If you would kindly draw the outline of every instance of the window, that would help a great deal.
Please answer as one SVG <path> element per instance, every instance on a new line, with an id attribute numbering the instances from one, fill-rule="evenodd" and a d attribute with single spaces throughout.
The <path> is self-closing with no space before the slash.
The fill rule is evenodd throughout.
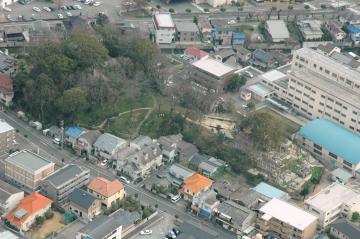
<path id="1" fill-rule="evenodd" d="M 354 130 L 354 127 L 352 126 L 348 127 L 352 130 Z"/>
<path id="2" fill-rule="evenodd" d="M 345 106 L 343 106 L 343 109 L 347 110 L 348 108 Z"/>
<path id="3" fill-rule="evenodd" d="M 303 104 L 307 105 L 309 104 L 305 101 L 302 101 Z"/>
<path id="4" fill-rule="evenodd" d="M 299 106 L 296 104 L 293 105 L 294 107 L 299 109 Z"/>
<path id="5" fill-rule="evenodd" d="M 346 80 L 346 84 L 351 85 L 352 85 L 352 81 L 351 81 L 347 79 Z"/>
<path id="6" fill-rule="evenodd" d="M 313 64 L 313 67 L 316 68 L 317 66 L 317 64 Z"/>
<path id="7" fill-rule="evenodd" d="M 360 85 L 356 84 L 355 83 L 355 88 L 360 88 Z"/>
<path id="8" fill-rule="evenodd" d="M 332 107 L 328 105 L 326 105 L 327 108 L 332 109 Z"/>
<path id="9" fill-rule="evenodd" d="M 316 149 L 313 150 L 313 151 L 318 154 L 321 155 L 322 155 L 322 152 Z"/>
<path id="10" fill-rule="evenodd" d="M 340 80 L 344 82 L 345 81 L 344 77 L 341 77 L 340 75 Z"/>
<path id="11" fill-rule="evenodd" d="M 324 95 L 320 95 L 322 96 L 320 97 L 325 99 L 326 97 Z"/>
<path id="12" fill-rule="evenodd" d="M 329 152 L 329 156 L 330 156 L 335 159 L 337 159 L 337 155 L 333 153 Z"/>
<path id="13" fill-rule="evenodd" d="M 323 67 L 318 68 L 320 69 L 321 72 L 323 69 Z"/>
<path id="14" fill-rule="evenodd" d="M 325 73 L 328 74 L 330 74 L 330 71 L 326 69 L 325 68 Z"/>
<path id="15" fill-rule="evenodd" d="M 336 104 L 340 106 L 342 105 L 340 102 L 336 101 Z"/>
<path id="16" fill-rule="evenodd" d="M 318 110 L 318 112 L 322 114 L 324 112 L 322 110 Z"/>
<path id="17" fill-rule="evenodd" d="M 357 112 L 355 111 L 351 112 L 355 115 L 357 115 Z"/>
<path id="18" fill-rule="evenodd" d="M 291 97 L 293 97 L 293 94 L 289 93 L 288 95 Z"/>
<path id="19" fill-rule="evenodd" d="M 340 113 L 340 111 L 336 109 L 333 110 L 337 113 Z"/>
<path id="20" fill-rule="evenodd" d="M 312 89 L 308 86 L 305 86 L 305 89 L 310 90 Z"/>
<path id="21" fill-rule="evenodd" d="M 324 106 L 324 103 L 322 102 L 319 103 L 321 104 L 319 105 Z"/>
<path id="22" fill-rule="evenodd" d="M 352 122 L 356 122 L 356 120 L 352 118 L 351 119 Z"/>
<path id="23" fill-rule="evenodd" d="M 352 167 L 352 164 L 351 163 L 344 160 L 343 163 L 348 166 L 351 167 Z"/>
<path id="24" fill-rule="evenodd" d="M 344 122 L 342 121 L 340 121 L 340 124 L 344 125 Z"/>
<path id="25" fill-rule="evenodd" d="M 329 113 L 325 112 L 325 115 L 329 117 L 331 117 L 331 115 Z"/>
<path id="26" fill-rule="evenodd" d="M 303 86 L 303 84 L 299 82 L 296 83 L 300 86 Z"/>
<path id="27" fill-rule="evenodd" d="M 333 102 L 335 101 L 331 98 L 329 98 L 327 99 L 331 102 Z"/>
<path id="28" fill-rule="evenodd" d="M 291 86 L 290 85 L 290 89 L 295 90 L 295 88 Z"/>
<path id="29" fill-rule="evenodd" d="M 316 143 L 313 144 L 314 148 L 315 148 L 319 150 L 322 150 L 322 147 L 321 146 L 316 144 Z"/>
<path id="30" fill-rule="evenodd" d="M 313 109 L 313 106 L 311 105 L 308 106 L 312 109 Z"/>
<path id="31" fill-rule="evenodd" d="M 337 74 L 333 73 L 332 72 L 332 77 L 337 78 Z"/>
<path id="32" fill-rule="evenodd" d="M 301 101 L 301 99 L 297 97 L 295 97 L 296 100 Z"/>
<path id="33" fill-rule="evenodd" d="M 296 92 L 301 94 L 303 92 L 297 89 Z"/>

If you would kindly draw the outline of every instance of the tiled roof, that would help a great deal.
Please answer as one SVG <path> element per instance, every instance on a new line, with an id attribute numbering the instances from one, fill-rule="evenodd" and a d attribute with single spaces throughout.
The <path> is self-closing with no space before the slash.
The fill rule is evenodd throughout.
<path id="1" fill-rule="evenodd" d="M 208 53 L 206 52 L 193 47 L 192 47 L 185 49 L 185 53 L 188 55 L 191 55 L 197 58 L 198 59 L 202 59 L 204 57 L 208 56 Z"/>
<path id="2" fill-rule="evenodd" d="M 7 215 L 7 220 L 11 222 L 11 223 L 15 225 L 19 225 L 24 222 L 25 222 L 28 217 L 52 204 L 53 201 L 42 195 L 36 192 L 34 192 L 22 199 L 16 209 L 11 212 Z"/>
<path id="3" fill-rule="evenodd" d="M 124 189 L 124 187 L 122 183 L 119 180 L 115 179 L 114 181 L 110 181 L 102 177 L 96 177 L 89 183 L 88 188 L 89 189 L 94 191 L 106 197 L 109 197 L 120 191 Z"/>
<path id="4" fill-rule="evenodd" d="M 86 209 L 90 208 L 97 199 L 93 196 L 84 190 L 80 189 L 81 188 L 76 188 L 70 195 L 69 199 L 70 201 L 71 202 L 85 209 Z"/>
<path id="5" fill-rule="evenodd" d="M 12 94 L 13 92 L 13 80 L 10 78 L 11 77 L 5 74 L 0 74 L 0 91 L 3 91 L 7 93 L 5 94 Z"/>
<path id="6" fill-rule="evenodd" d="M 213 180 L 210 179 L 197 173 L 195 173 L 184 181 L 184 183 L 183 187 L 181 191 L 183 191 L 186 189 L 187 189 L 191 192 L 192 192 L 196 193 L 201 191 L 203 189 L 212 185 L 213 184 Z"/>

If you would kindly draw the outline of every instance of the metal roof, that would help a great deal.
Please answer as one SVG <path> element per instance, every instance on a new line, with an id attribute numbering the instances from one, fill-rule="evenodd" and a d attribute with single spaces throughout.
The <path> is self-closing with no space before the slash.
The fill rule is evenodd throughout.
<path id="1" fill-rule="evenodd" d="M 55 164 L 39 155 L 28 150 L 23 150 L 14 153 L 9 156 L 5 161 L 12 164 L 17 166 L 29 172 L 34 173 L 38 170 L 44 167 L 53 164 Z"/>
<path id="2" fill-rule="evenodd" d="M 317 119 L 310 122 L 301 128 L 299 132 L 299 135 L 313 142 L 345 160 L 346 161 L 356 165 L 360 163 L 360 136 L 341 126 L 331 121 L 324 119 Z"/>
<path id="3" fill-rule="evenodd" d="M 268 20 L 267 22 L 266 20 L 267 29 L 269 33 L 273 39 L 286 39 L 290 38 L 290 35 L 286 25 L 284 21 L 282 20 Z"/>
<path id="4" fill-rule="evenodd" d="M 349 222 L 345 221 L 347 220 L 342 220 L 340 219 L 331 224 L 331 227 L 336 229 L 338 231 L 347 236 L 348 239 L 356 239 L 360 238 L 360 229 L 354 225 Z"/>
<path id="5" fill-rule="evenodd" d="M 198 32 L 199 30 L 196 24 L 192 22 L 178 22 L 177 21 L 176 26 L 177 31 L 182 32 Z"/>
<path id="6" fill-rule="evenodd" d="M 338 168 L 334 170 L 331 173 L 331 175 L 335 177 L 342 182 L 345 183 L 351 178 L 354 176 L 349 172 L 344 169 L 340 168 Z"/>
<path id="7" fill-rule="evenodd" d="M 70 127 L 65 131 L 65 135 L 68 136 L 75 138 L 78 138 L 85 130 L 85 129 L 80 127 L 74 126 L 76 127 Z"/>
<path id="8" fill-rule="evenodd" d="M 102 135 L 95 141 L 94 146 L 103 150 L 110 153 L 119 146 L 120 146 L 126 143 L 127 142 L 123 139 L 108 133 L 106 133 Z"/>
<path id="9" fill-rule="evenodd" d="M 66 182 L 75 178 L 79 175 L 83 173 L 84 171 L 88 171 L 89 173 L 89 171 L 87 168 L 86 170 L 77 165 L 71 164 L 70 165 L 66 165 L 62 168 L 59 169 L 44 179 L 44 181 L 48 181 L 54 185 L 55 187 L 59 187 L 60 186 Z"/>
<path id="10" fill-rule="evenodd" d="M 88 209 L 93 204 L 96 199 L 95 197 L 90 194 L 87 191 L 77 188 L 70 194 L 69 201 L 85 209 Z"/>
<path id="11" fill-rule="evenodd" d="M 265 195 L 267 197 L 273 199 L 271 198 L 276 198 L 280 199 L 286 197 L 287 195 L 287 193 L 280 190 L 279 189 L 268 184 L 263 182 L 260 182 L 254 189 L 254 190 L 261 194 Z"/>

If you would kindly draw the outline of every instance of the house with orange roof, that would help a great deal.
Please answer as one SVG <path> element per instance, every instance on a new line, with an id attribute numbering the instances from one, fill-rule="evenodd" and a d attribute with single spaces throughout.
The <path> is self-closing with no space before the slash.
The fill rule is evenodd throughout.
<path id="1" fill-rule="evenodd" d="M 212 185 L 214 181 L 198 173 L 196 173 L 191 176 L 187 178 L 184 182 L 182 188 L 178 191 L 183 194 L 184 199 L 191 202 L 194 196 L 196 196 L 202 192 L 209 190 Z"/>
<path id="2" fill-rule="evenodd" d="M 103 207 L 109 208 L 113 204 L 121 200 L 125 197 L 125 190 L 123 184 L 117 179 L 116 179 L 112 181 L 106 179 L 102 177 L 96 177 L 88 184 L 87 189 L 88 192 L 100 200 Z"/>
<path id="3" fill-rule="evenodd" d="M 11 224 L 17 228 L 22 231 L 28 231 L 35 222 L 36 217 L 40 216 L 44 216 L 44 215 L 51 207 L 53 201 L 42 195 L 36 192 L 34 192 L 29 195 L 23 198 L 20 202 L 16 208 L 7 214 L 6 219 Z"/>

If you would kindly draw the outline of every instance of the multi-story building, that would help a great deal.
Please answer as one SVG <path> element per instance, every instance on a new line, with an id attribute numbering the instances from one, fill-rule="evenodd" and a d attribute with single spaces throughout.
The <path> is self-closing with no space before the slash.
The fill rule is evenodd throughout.
<path id="1" fill-rule="evenodd" d="M 307 40 L 318 40 L 322 38 L 323 34 L 322 30 L 321 29 L 322 22 L 318 20 L 303 20 L 298 23 L 300 27 L 300 30 L 304 39 Z"/>
<path id="2" fill-rule="evenodd" d="M 9 180 L 26 187 L 32 190 L 38 189 L 41 184 L 42 180 L 49 175 L 54 172 L 54 168 L 55 164 L 39 155 L 28 150 L 24 150 L 13 153 L 5 160 L 5 175 Z"/>
<path id="3" fill-rule="evenodd" d="M 207 218 L 210 219 L 214 213 L 214 210 L 219 206 L 220 202 L 217 198 L 217 193 L 213 190 L 209 190 L 200 193 L 194 196 L 193 198 L 191 207 L 196 214 Z"/>
<path id="4" fill-rule="evenodd" d="M 7 123 L 4 120 L 0 119 L 0 151 L 9 149 L 12 145 L 13 146 L 15 138 L 15 129 Z"/>
<path id="5" fill-rule="evenodd" d="M 77 165 L 72 164 L 66 165 L 62 168 L 59 169 L 44 179 L 41 185 L 41 193 L 47 196 L 53 200 L 57 203 L 62 203 L 66 201 L 68 197 L 75 188 L 79 188 L 85 185 L 89 182 L 90 176 L 90 171 Z"/>
<path id="6" fill-rule="evenodd" d="M 331 20 L 326 23 L 325 26 L 329 31 L 331 35 L 334 42 L 340 42 L 344 40 L 346 38 L 346 34 L 343 30 L 343 25 L 340 21 L 336 20 Z"/>
<path id="7" fill-rule="evenodd" d="M 13 210 L 24 197 L 24 192 L 5 182 L 1 180 L 0 181 L 0 216 L 3 215 L 7 214 L 9 211 Z"/>
<path id="8" fill-rule="evenodd" d="M 335 183 L 331 185 L 321 190 L 321 191 L 305 200 L 305 206 L 307 210 L 318 217 L 319 226 L 322 228 L 325 228 L 338 219 L 342 217 L 346 217 L 350 219 L 353 212 L 360 212 L 360 194 L 356 193 L 351 189 L 341 184 Z"/>
<path id="9" fill-rule="evenodd" d="M 101 201 L 102 206 L 106 207 L 107 208 L 111 207 L 113 204 L 118 202 L 124 198 L 125 196 L 125 190 L 123 185 L 120 181 L 116 179 L 112 181 L 110 181 L 102 177 L 97 177 L 93 179 L 92 179 L 88 186 L 87 187 L 87 191 L 92 195 Z"/>
<path id="10" fill-rule="evenodd" d="M 263 233 L 274 233 L 280 236 L 280 238 L 287 239 L 291 239 L 295 238 L 302 239 L 313 239 L 316 233 L 317 221 L 317 217 L 305 211 L 304 210 L 286 202 L 278 199 L 274 197 L 273 199 L 260 208 L 258 214 L 258 218 L 257 223 L 259 227 L 259 231 Z"/>
<path id="11" fill-rule="evenodd" d="M 292 102 L 293 108 L 310 118 L 325 118 L 334 121 L 355 132 L 360 133 L 360 62 L 349 54 L 343 54 L 335 50 L 328 52 L 306 48 L 298 49 L 294 54 L 291 70 L 288 74 L 289 78 L 287 95 Z"/>
<path id="12" fill-rule="evenodd" d="M 176 33 L 176 28 L 170 13 L 157 13 L 153 15 L 153 22 L 155 30 L 155 39 L 156 43 L 161 44 L 169 44 L 173 42 L 174 42 Z"/>
<path id="13" fill-rule="evenodd" d="M 112 159 L 117 151 L 121 148 L 126 146 L 126 141 L 123 139 L 111 134 L 107 133 L 105 133 L 98 137 L 93 145 L 94 153 L 95 156 L 99 158 L 106 159 Z"/>
<path id="14" fill-rule="evenodd" d="M 332 238 L 343 239 L 358 239 L 360 235 L 360 228 L 354 224 L 348 221 L 343 219 L 339 219 L 330 225 L 330 235 L 334 237 Z"/>
<path id="15" fill-rule="evenodd" d="M 200 41 L 200 36 L 199 29 L 195 23 L 191 22 L 176 22 L 176 27 L 177 33 L 176 37 L 178 41 L 183 42 L 193 42 Z"/>
<path id="16" fill-rule="evenodd" d="M 196 173 L 186 179 L 183 184 L 181 190 L 180 188 L 179 192 L 182 193 L 185 200 L 192 202 L 193 198 L 197 196 L 201 193 L 209 190 L 213 183 L 213 180 L 212 180 L 200 174 Z"/>

